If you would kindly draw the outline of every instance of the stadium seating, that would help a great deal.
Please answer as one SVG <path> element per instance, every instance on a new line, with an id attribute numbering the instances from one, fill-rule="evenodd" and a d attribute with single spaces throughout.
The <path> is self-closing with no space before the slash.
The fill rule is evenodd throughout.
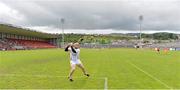
<path id="1" fill-rule="evenodd" d="M 7 42 L 5 41 L 7 40 L 1 39 L 0 40 L 0 50 L 5 50 L 10 49 L 10 44 Z"/>
<path id="2" fill-rule="evenodd" d="M 27 40 L 13 39 L 9 39 L 10 42 L 14 42 L 16 46 L 23 46 L 29 48 L 55 48 L 55 46 L 48 43 L 49 42 L 43 41 L 39 41 Z"/>
<path id="3" fill-rule="evenodd" d="M 49 42 L 43 41 L 28 40 L 14 39 L 1 39 L 0 42 L 0 47 L 1 51 L 3 49 L 9 50 L 24 49 L 34 49 L 49 48 L 55 48 L 55 46 L 48 43 Z"/>

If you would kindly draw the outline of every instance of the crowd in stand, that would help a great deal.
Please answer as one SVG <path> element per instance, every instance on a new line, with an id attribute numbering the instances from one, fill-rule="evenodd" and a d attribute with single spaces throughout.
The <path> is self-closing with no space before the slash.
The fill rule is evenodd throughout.
<path id="1" fill-rule="evenodd" d="M 11 50 L 26 49 L 33 49 L 48 48 L 55 48 L 55 46 L 51 44 L 49 44 L 49 43 L 45 41 L 41 41 L 29 40 L 13 39 L 0 39 L 0 50 Z"/>

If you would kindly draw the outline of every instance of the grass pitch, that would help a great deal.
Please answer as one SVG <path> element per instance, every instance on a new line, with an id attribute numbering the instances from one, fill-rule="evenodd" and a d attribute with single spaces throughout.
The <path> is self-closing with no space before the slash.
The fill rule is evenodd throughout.
<path id="1" fill-rule="evenodd" d="M 69 82 L 67 78 L 69 71 L 69 58 L 68 54 L 61 49 L 49 49 L 45 50 L 39 50 L 17 51 L 10 51 L 0 52 L 0 88 L 3 89 L 180 89 L 180 52 L 170 51 L 167 55 L 162 52 L 159 54 L 152 50 L 146 50 L 124 49 L 81 49 L 81 60 L 84 64 L 91 76 L 88 78 L 83 75 L 80 69 L 77 68 L 74 74 L 74 82 Z"/>

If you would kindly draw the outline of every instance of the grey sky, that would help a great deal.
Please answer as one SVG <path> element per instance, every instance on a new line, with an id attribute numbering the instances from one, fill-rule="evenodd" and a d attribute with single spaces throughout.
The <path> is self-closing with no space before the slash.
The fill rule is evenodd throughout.
<path id="1" fill-rule="evenodd" d="M 138 16 L 142 14 L 144 17 L 143 24 L 143 28 L 144 32 L 157 31 L 163 31 L 180 32 L 180 0 L 0 0 L 0 21 L 5 23 L 9 23 L 20 26 L 33 28 L 41 31 L 50 32 L 57 32 L 60 22 L 60 18 L 65 18 L 65 28 L 70 32 L 74 30 L 78 30 L 75 32 L 82 32 L 81 29 L 85 33 L 86 30 L 95 30 L 93 31 L 102 30 L 103 32 L 106 30 L 121 32 L 137 32 L 139 28 L 139 23 Z"/>

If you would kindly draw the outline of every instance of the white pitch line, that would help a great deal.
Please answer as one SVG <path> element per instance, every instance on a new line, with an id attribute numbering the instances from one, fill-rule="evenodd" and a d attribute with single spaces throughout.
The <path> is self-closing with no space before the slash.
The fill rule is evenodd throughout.
<path id="1" fill-rule="evenodd" d="M 68 76 L 59 76 L 45 75 L 34 75 L 20 74 L 0 74 L 0 76 L 14 77 L 35 77 L 48 78 L 46 77 L 53 78 L 55 77 L 60 78 L 64 78 Z M 108 90 L 108 78 L 107 77 L 103 78 L 105 77 L 94 77 L 92 78 L 100 79 L 104 80 L 104 90 Z M 76 78 L 84 78 L 82 77 L 73 77 Z M 91 77 L 90 76 L 90 78 L 91 78 Z"/>
<path id="2" fill-rule="evenodd" d="M 15 77 L 43 77 L 41 78 L 45 77 L 43 78 L 47 77 L 54 78 L 52 77 L 56 77 L 59 78 L 57 77 L 64 78 L 69 77 L 67 76 L 62 76 L 48 75 L 34 75 L 20 74 L 0 74 L 0 76 L 5 76 L 9 77 L 7 76 L 12 77 L 10 76 Z M 104 80 L 104 77 L 89 77 L 89 78 L 102 79 Z M 74 76 L 74 78 L 85 78 L 82 76 L 78 77 Z"/>
<path id="3" fill-rule="evenodd" d="M 108 90 L 108 78 L 106 77 L 103 79 L 105 80 L 104 85 L 104 90 Z"/>
<path id="4" fill-rule="evenodd" d="M 136 65 L 128 61 L 127 62 L 134 67 L 148 76 L 157 81 L 166 87 L 170 89 L 172 89 L 172 87 L 171 87 L 157 78 L 147 72 L 140 68 Z"/>
<path id="5" fill-rule="evenodd" d="M 19 74 L 0 74 L 0 76 L 10 76 L 14 77 L 12 76 L 17 77 L 68 77 L 66 76 L 57 76 L 45 75 L 31 75 Z"/>

